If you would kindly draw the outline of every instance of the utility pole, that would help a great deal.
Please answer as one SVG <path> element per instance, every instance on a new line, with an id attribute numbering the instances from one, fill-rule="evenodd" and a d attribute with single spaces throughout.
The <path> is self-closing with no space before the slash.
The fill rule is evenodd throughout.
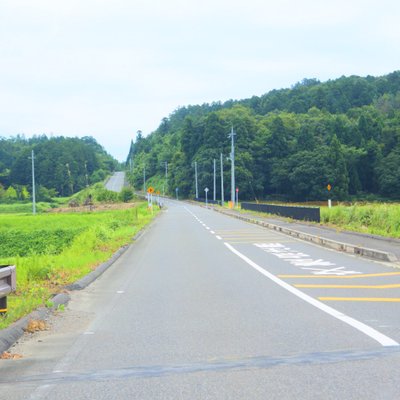
<path id="1" fill-rule="evenodd" d="M 167 161 L 163 161 L 165 162 L 161 163 L 165 165 L 165 187 L 163 187 L 163 195 L 165 195 L 165 188 L 168 189 L 168 163 Z"/>
<path id="2" fill-rule="evenodd" d="M 200 198 L 199 197 L 198 192 L 198 182 L 197 167 L 197 163 L 195 160 L 194 164 L 195 168 L 195 191 L 196 199 Z"/>
<path id="3" fill-rule="evenodd" d="M 232 126 L 230 135 L 229 136 L 231 139 L 231 152 L 230 156 L 231 164 L 231 199 L 232 205 L 234 208 L 235 202 L 235 163 L 234 144 L 234 137 L 236 134 L 233 130 L 233 126 Z"/>
<path id="4" fill-rule="evenodd" d="M 145 194 L 146 192 L 146 172 L 145 163 L 143 166 L 143 190 Z"/>
<path id="5" fill-rule="evenodd" d="M 88 173 L 87 166 L 87 162 L 86 160 L 84 164 L 85 166 L 85 175 L 86 187 L 87 189 L 89 185 L 88 182 Z"/>
<path id="6" fill-rule="evenodd" d="M 223 155 L 221 152 L 220 156 L 221 172 L 221 204 L 223 207 L 224 203 L 224 192 L 223 169 Z"/>
<path id="7" fill-rule="evenodd" d="M 70 194 L 72 195 L 73 193 L 73 186 L 71 172 L 69 163 L 66 163 L 68 177 L 69 177 Z"/>
<path id="8" fill-rule="evenodd" d="M 216 159 L 212 160 L 214 161 L 213 166 L 214 167 L 213 170 L 213 200 L 215 203 L 216 199 Z"/>
<path id="9" fill-rule="evenodd" d="M 31 153 L 32 167 L 32 211 L 34 216 L 36 213 L 36 198 L 35 183 L 35 179 L 34 160 L 34 152 L 33 149 Z"/>

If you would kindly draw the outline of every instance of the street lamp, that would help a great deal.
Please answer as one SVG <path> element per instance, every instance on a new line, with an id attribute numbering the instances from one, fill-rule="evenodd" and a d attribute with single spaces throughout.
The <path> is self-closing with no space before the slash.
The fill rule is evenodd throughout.
<path id="1" fill-rule="evenodd" d="M 198 191 L 198 180 L 197 165 L 197 161 L 194 162 L 195 174 L 195 198 L 197 199 L 199 198 Z"/>
<path id="2" fill-rule="evenodd" d="M 163 187 L 163 196 L 165 196 L 165 190 L 169 191 L 168 190 L 168 162 L 166 161 L 162 162 L 161 164 L 165 165 L 165 187 Z"/>
<path id="3" fill-rule="evenodd" d="M 231 165 L 231 198 L 232 206 L 234 206 L 235 202 L 235 163 L 234 144 L 234 136 L 237 134 L 233 132 L 233 127 L 232 125 L 231 132 L 228 137 L 231 138 L 231 151 L 230 155 Z"/>
<path id="4" fill-rule="evenodd" d="M 34 160 L 34 152 L 32 149 L 31 153 L 31 157 L 29 157 L 32 161 L 32 210 L 34 216 L 36 213 L 36 196 L 35 183 L 35 179 Z"/>
<path id="5" fill-rule="evenodd" d="M 216 200 L 216 159 L 214 159 L 213 162 L 213 197 L 214 203 Z"/>
<path id="6" fill-rule="evenodd" d="M 223 177 L 223 155 L 221 152 L 220 156 L 221 172 L 221 206 L 225 205 L 224 204 L 224 182 Z"/>
<path id="7" fill-rule="evenodd" d="M 143 166 L 143 192 L 146 193 L 146 172 L 145 163 Z"/>

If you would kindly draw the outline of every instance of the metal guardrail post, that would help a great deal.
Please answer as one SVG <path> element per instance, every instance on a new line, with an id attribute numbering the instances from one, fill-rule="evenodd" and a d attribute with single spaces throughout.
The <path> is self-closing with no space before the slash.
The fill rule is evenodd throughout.
<path id="1" fill-rule="evenodd" d="M 12 292 L 16 290 L 16 270 L 15 266 L 4 265 L 0 265 L 0 315 L 5 315 L 7 312 L 7 295 Z"/>

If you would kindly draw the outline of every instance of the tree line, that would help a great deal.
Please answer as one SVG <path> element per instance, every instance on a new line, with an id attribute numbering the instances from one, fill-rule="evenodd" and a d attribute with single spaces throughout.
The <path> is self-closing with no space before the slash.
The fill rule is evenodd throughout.
<path id="1" fill-rule="evenodd" d="M 242 199 L 278 198 L 297 201 L 323 200 L 327 198 L 342 200 L 353 198 L 375 198 L 400 199 L 400 71 L 380 77 L 342 77 L 336 80 L 321 82 L 314 79 L 306 79 L 289 89 L 274 90 L 260 97 L 254 96 L 249 99 L 182 107 L 163 120 L 157 130 L 145 138 L 140 132 L 132 142 L 127 159 L 130 181 L 138 189 L 143 188 L 144 171 L 148 182 L 157 186 L 166 185 L 168 193 L 174 194 L 177 187 L 183 197 L 195 197 L 194 162 L 197 162 L 199 190 L 202 194 L 205 187 L 213 189 L 213 160 L 217 159 L 217 198 L 219 198 L 220 167 L 219 162 L 221 152 L 224 162 L 225 199 L 229 194 L 230 163 L 228 159 L 230 152 L 230 140 L 228 136 L 232 126 L 235 132 L 235 151 L 236 181 Z M 165 179 L 165 166 L 168 162 L 168 175 Z M 331 191 L 326 190 L 329 184 Z"/>
<path id="2" fill-rule="evenodd" d="M 118 162 L 111 156 L 91 137 L 76 138 L 58 137 L 49 137 L 43 135 L 27 139 L 23 136 L 17 136 L 9 138 L 0 138 L 0 201 L 26 200 L 30 199 L 32 191 L 32 165 L 31 154 L 33 149 L 34 153 L 35 183 L 38 200 L 47 201 L 56 196 L 69 196 L 84 188 L 88 185 L 105 179 L 108 174 L 118 168 Z"/>

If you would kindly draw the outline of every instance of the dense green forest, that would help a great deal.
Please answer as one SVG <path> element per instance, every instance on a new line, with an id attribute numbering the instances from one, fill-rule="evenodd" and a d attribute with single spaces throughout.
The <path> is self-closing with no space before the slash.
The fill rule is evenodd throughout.
<path id="1" fill-rule="evenodd" d="M 56 137 L 49 138 L 44 135 L 27 139 L 22 136 L 7 138 L 0 137 L 0 201 L 26 200 L 31 198 L 32 180 L 32 166 L 31 153 L 34 149 L 35 167 L 35 177 L 37 196 L 38 201 L 48 201 L 55 196 L 68 196 L 82 189 L 89 184 L 103 180 L 107 175 L 118 167 L 118 162 L 114 159 L 91 137 L 76 138 Z"/>
<path id="2" fill-rule="evenodd" d="M 240 189 L 240 199 L 256 199 L 275 198 L 299 201 L 322 200 L 328 198 L 327 184 L 332 186 L 329 197 L 340 200 L 352 198 L 371 198 L 400 199 L 400 70 L 381 77 L 345 77 L 322 83 L 314 79 L 306 79 L 289 89 L 274 90 L 260 97 L 255 96 L 249 99 L 183 107 L 164 119 L 156 131 L 145 137 L 139 132 L 129 151 L 127 162 L 131 182 L 139 190 L 143 185 L 143 173 L 145 168 L 147 182 L 158 186 L 167 183 L 169 193 L 174 195 L 176 187 L 184 197 L 194 197 L 195 189 L 193 164 L 197 161 L 200 196 L 204 195 L 203 189 L 208 186 L 212 197 L 213 179 L 213 160 L 217 159 L 217 199 L 220 199 L 220 153 L 224 154 L 224 165 L 225 199 L 230 194 L 230 140 L 228 136 L 232 125 L 236 134 L 235 145 L 236 186 Z M 168 162 L 168 180 L 165 179 L 165 162 Z"/>

